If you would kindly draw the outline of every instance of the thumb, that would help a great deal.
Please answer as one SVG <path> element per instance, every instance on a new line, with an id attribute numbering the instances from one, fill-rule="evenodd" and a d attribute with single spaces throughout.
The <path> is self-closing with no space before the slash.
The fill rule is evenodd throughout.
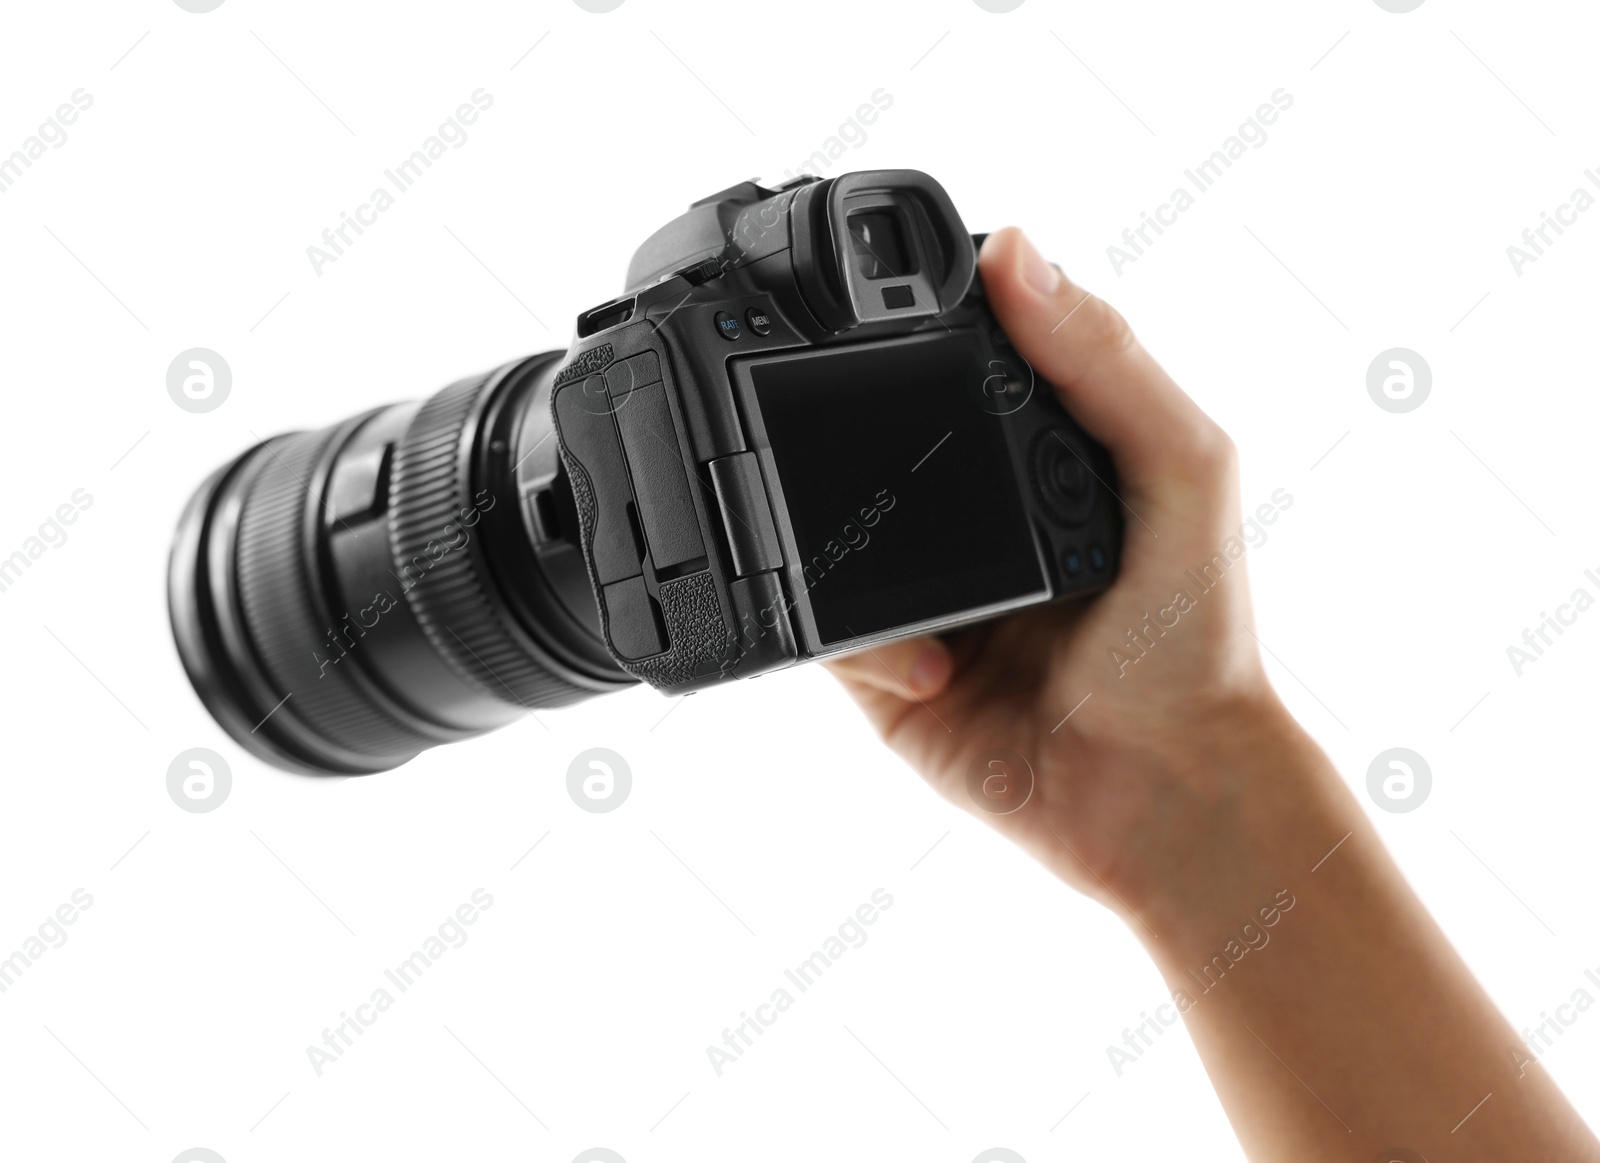
<path id="1" fill-rule="evenodd" d="M 1234 451 L 1226 434 L 1187 396 L 1141 345 L 1124 319 L 1107 303 L 1075 285 L 1041 255 L 1021 231 L 1010 226 L 987 237 L 978 264 L 987 297 L 1006 334 L 1037 375 L 1052 384 L 1068 413 L 1111 451 L 1124 492 L 1180 509 L 1196 489 L 1207 494 L 1229 477 Z"/>

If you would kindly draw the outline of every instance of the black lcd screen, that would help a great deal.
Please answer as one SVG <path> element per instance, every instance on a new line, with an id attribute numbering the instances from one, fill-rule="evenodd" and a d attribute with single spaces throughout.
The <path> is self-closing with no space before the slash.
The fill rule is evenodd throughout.
<path id="1" fill-rule="evenodd" d="M 1046 586 L 998 419 L 982 408 L 975 388 L 982 375 L 972 336 L 959 333 L 848 348 L 750 364 L 748 369 L 799 557 L 806 599 L 823 646 L 1040 593 Z"/>

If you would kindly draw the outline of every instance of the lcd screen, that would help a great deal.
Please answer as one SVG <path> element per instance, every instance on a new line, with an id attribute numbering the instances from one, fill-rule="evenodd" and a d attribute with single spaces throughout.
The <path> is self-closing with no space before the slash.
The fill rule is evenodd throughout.
<path id="1" fill-rule="evenodd" d="M 971 335 L 945 334 L 753 362 L 747 367 L 785 507 L 801 574 L 790 581 L 804 592 L 822 646 L 1040 594 L 1047 588 L 1001 431 L 1004 420 L 983 410 L 976 388 L 983 374 Z"/>

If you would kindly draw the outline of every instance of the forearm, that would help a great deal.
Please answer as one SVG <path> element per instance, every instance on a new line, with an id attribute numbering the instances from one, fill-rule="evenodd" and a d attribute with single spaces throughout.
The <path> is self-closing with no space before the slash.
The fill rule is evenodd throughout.
<path id="1" fill-rule="evenodd" d="M 1197 841 L 1193 875 L 1183 877 L 1171 893 L 1148 903 L 1135 927 L 1157 961 L 1239 1137 L 1253 1160 L 1370 1160 L 1387 1148 L 1407 1148 L 1430 1160 L 1597 1160 L 1600 1147 L 1541 1068 L 1512 1060 L 1521 1043 L 1416 897 L 1325 757 L 1302 733 L 1280 720 L 1240 749 L 1244 788 L 1232 823 Z"/>
<path id="2" fill-rule="evenodd" d="M 895 643 L 834 665 L 891 745 L 953 800 L 977 811 L 1063 879 L 1123 914 L 1159 964 L 1239 1137 L 1254 1160 L 1366 1163 L 1391 1146 L 1434 1160 L 1600 1161 L 1600 1148 L 1537 1064 L 1524 1070 L 1511 1058 L 1517 1039 L 1416 898 L 1332 766 L 1270 693 L 1253 636 L 1245 569 L 1229 546 L 1242 545 L 1235 449 L 1143 348 L 1114 309 L 1065 278 L 1013 229 L 990 235 L 979 258 L 987 297 L 1019 353 L 1080 424 L 1111 451 L 1128 520 L 1117 582 L 1090 602 L 1041 607 L 960 636 Z M 1025 804 L 988 803 L 981 765 L 1000 740 L 1020 758 Z"/>

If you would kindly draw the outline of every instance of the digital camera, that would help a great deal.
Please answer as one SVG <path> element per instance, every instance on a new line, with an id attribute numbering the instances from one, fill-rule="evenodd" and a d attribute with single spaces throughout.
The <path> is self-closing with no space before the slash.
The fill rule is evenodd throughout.
<path id="1" fill-rule="evenodd" d="M 642 681 L 672 695 L 904 637 L 941 631 L 1105 587 L 1116 572 L 1122 526 L 1110 458 L 1065 412 L 997 325 L 975 276 L 976 245 L 941 185 L 918 171 L 873 171 L 766 187 L 748 181 L 704 198 L 642 243 L 631 261 L 624 295 L 580 314 L 570 350 L 533 356 L 452 384 L 421 404 L 389 405 L 321 430 L 269 438 L 213 474 L 187 506 L 174 543 L 168 589 L 175 638 L 188 675 L 210 711 L 241 745 L 285 769 L 342 774 L 387 770 L 428 747 L 491 730 L 535 708 L 561 705 Z"/>

